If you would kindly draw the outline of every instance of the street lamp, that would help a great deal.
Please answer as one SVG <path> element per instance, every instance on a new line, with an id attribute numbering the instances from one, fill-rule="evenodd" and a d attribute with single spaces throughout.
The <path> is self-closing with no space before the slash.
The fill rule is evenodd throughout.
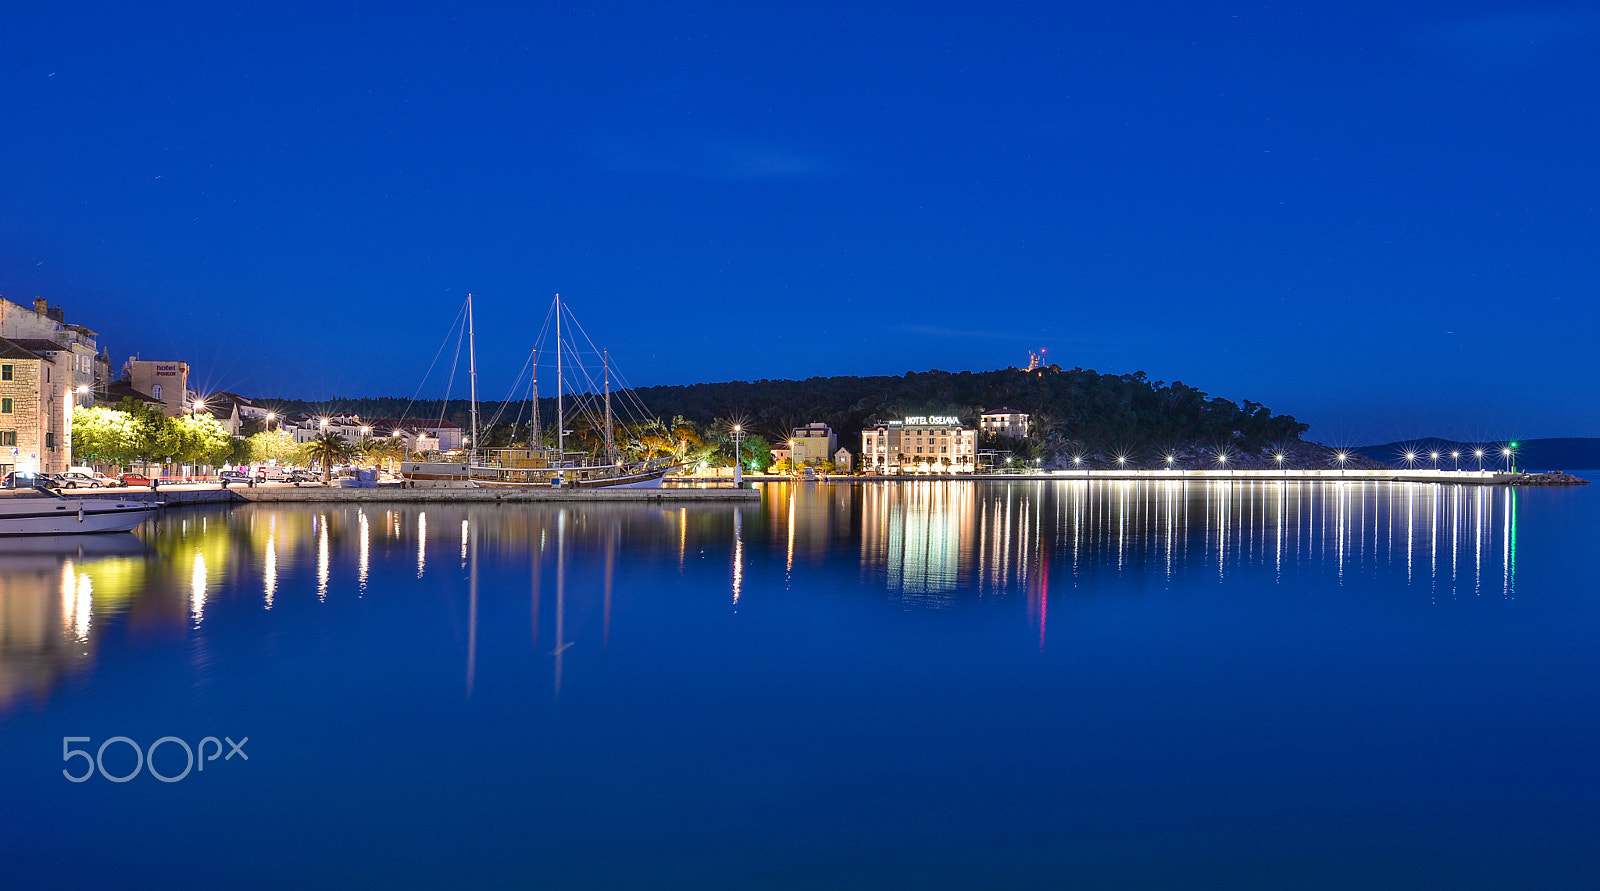
<path id="1" fill-rule="evenodd" d="M 1478 459 L 1480 473 L 1483 469 L 1484 450 L 1480 448 L 1474 451 L 1474 456 Z"/>
<path id="2" fill-rule="evenodd" d="M 1349 456 L 1347 452 L 1341 452 L 1336 453 L 1335 457 L 1339 461 L 1341 469 L 1341 477 L 1343 477 L 1345 472 L 1345 464 Z"/>
<path id="3" fill-rule="evenodd" d="M 1434 470 L 1437 471 L 1438 469 L 1438 462 L 1441 454 L 1437 451 L 1430 452 L 1434 466 Z"/>
<path id="4" fill-rule="evenodd" d="M 1501 453 L 1505 460 L 1508 474 L 1511 472 L 1511 465 L 1512 449 L 1509 447 L 1503 447 Z"/>
<path id="5" fill-rule="evenodd" d="M 1170 471 L 1174 469 L 1175 459 L 1175 455 L 1170 453 L 1166 456 L 1166 460 L 1169 470 Z"/>
<path id="6" fill-rule="evenodd" d="M 329 424 L 329 418 L 325 417 L 320 419 L 320 427 L 325 430 Z"/>
<path id="7" fill-rule="evenodd" d="M 269 412 L 265 416 L 267 432 L 271 432 L 271 425 L 276 416 L 275 412 Z"/>
<path id="8" fill-rule="evenodd" d="M 1404 458 L 1409 468 L 1413 468 L 1416 457 L 1416 452 L 1409 451 L 1404 454 Z"/>
<path id="9" fill-rule="evenodd" d="M 1119 467 L 1125 467 L 1126 463 L 1126 456 L 1118 455 L 1117 460 Z"/>
<path id="10" fill-rule="evenodd" d="M 742 488 L 742 451 L 741 447 L 742 437 L 742 424 L 735 423 L 732 428 L 735 448 L 734 473 L 733 477 L 735 488 Z"/>
<path id="11" fill-rule="evenodd" d="M 1280 472 L 1283 470 L 1283 462 L 1285 459 L 1285 455 L 1281 452 L 1279 452 L 1274 454 L 1274 459 Z"/>
<path id="12" fill-rule="evenodd" d="M 1452 450 L 1450 454 L 1455 463 L 1455 470 L 1459 472 L 1459 466 L 1460 452 L 1457 450 Z"/>

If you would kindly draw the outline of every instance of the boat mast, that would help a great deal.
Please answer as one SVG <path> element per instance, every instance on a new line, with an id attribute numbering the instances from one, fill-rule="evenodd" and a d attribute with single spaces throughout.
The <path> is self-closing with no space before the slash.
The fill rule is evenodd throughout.
<path id="1" fill-rule="evenodd" d="M 536 449 L 542 448 L 542 431 L 540 426 L 539 405 L 539 394 L 537 377 L 538 357 L 537 343 L 534 348 L 533 361 L 532 396 L 532 420 L 531 424 L 532 434 L 529 440 L 530 447 Z"/>
<path id="2" fill-rule="evenodd" d="M 470 391 L 471 403 L 470 409 L 471 417 L 471 449 L 479 449 L 478 422 L 477 376 L 475 357 L 475 335 L 473 313 L 472 296 L 469 292 L 467 299 L 469 346 Z"/>
<path id="3" fill-rule="evenodd" d="M 609 362 L 608 349 L 603 351 L 605 374 L 605 436 L 608 461 L 615 461 L 616 457 L 613 430 L 613 419 L 611 409 L 611 396 L 609 376 Z"/>
<path id="4" fill-rule="evenodd" d="M 557 416 L 559 461 L 564 463 L 564 410 L 562 380 L 561 312 L 559 294 L 556 294 L 555 299 L 557 369 Z"/>

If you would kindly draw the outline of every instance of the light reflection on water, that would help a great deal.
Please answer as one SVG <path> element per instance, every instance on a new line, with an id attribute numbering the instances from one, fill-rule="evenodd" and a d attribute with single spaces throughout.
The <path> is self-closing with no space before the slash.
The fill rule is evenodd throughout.
<path id="1" fill-rule="evenodd" d="M 948 482 L 838 485 L 768 484 L 763 506 L 528 508 L 452 505 L 255 508 L 170 514 L 135 535 L 0 541 L 0 708 L 90 666 L 100 628 L 125 612 L 180 624 L 201 635 L 219 596 L 236 599 L 258 591 L 260 609 L 272 610 L 308 559 L 314 563 L 314 595 L 322 604 L 340 591 L 341 566 L 353 566 L 352 594 L 366 595 L 378 566 L 405 560 L 419 580 L 430 577 L 429 544 L 439 530 L 451 530 L 468 587 L 465 687 L 474 689 L 478 642 L 481 548 L 501 563 L 522 561 L 531 584 L 533 645 L 552 659 L 556 688 L 561 684 L 562 656 L 572 645 L 567 620 L 568 574 L 576 572 L 602 601 L 602 646 L 609 643 L 618 555 L 629 561 L 665 556 L 684 574 L 690 558 L 726 560 L 727 605 L 734 609 L 754 592 L 824 593 L 816 574 L 851 559 L 864 583 L 908 604 L 943 609 L 964 598 L 1022 600 L 1040 647 L 1046 646 L 1050 596 L 1105 585 L 1105 574 L 1173 587 L 1269 569 L 1280 584 L 1287 573 L 1325 573 L 1345 585 L 1391 571 L 1402 572 L 1407 586 L 1432 598 L 1516 597 L 1518 498 L 1516 489 L 1376 482 L 1203 482 L 1130 480 L 983 484 Z M 554 570 L 553 641 L 540 644 L 538 607 L 544 563 L 552 557 Z M 61 616 L 54 628 L 38 617 Z"/>

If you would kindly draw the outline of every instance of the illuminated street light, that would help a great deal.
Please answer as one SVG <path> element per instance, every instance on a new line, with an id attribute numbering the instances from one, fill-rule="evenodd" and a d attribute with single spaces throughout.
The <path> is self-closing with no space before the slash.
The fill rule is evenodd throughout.
<path id="1" fill-rule="evenodd" d="M 1411 451 L 1405 452 L 1404 458 L 1409 468 L 1413 468 L 1416 457 L 1416 453 Z"/>
<path id="2" fill-rule="evenodd" d="M 1277 464 L 1279 470 L 1281 471 L 1283 467 L 1283 462 L 1285 459 L 1285 455 L 1281 452 L 1279 452 L 1274 455 L 1274 459 Z"/>
<path id="3" fill-rule="evenodd" d="M 1439 470 L 1438 466 L 1438 462 L 1441 454 L 1437 451 L 1430 452 L 1433 462 L 1435 471 Z"/>
<path id="4" fill-rule="evenodd" d="M 329 424 L 329 418 L 324 417 L 320 419 L 320 427 L 325 429 Z"/>
<path id="5" fill-rule="evenodd" d="M 1126 456 L 1118 455 L 1117 460 L 1119 466 L 1126 466 Z"/>
<path id="6" fill-rule="evenodd" d="M 1174 468 L 1175 460 L 1175 455 L 1169 453 L 1169 454 L 1166 458 L 1167 463 L 1170 471 Z"/>
<path id="7" fill-rule="evenodd" d="M 1459 466 L 1460 452 L 1454 449 L 1450 454 L 1455 463 L 1455 470 L 1459 472 Z"/>
<path id="8" fill-rule="evenodd" d="M 1505 460 L 1508 474 L 1511 472 L 1511 460 L 1513 451 L 1509 446 L 1502 448 L 1501 453 Z"/>
<path id="9" fill-rule="evenodd" d="M 265 416 L 267 432 L 271 432 L 271 425 L 276 416 L 275 412 L 269 412 Z"/>
<path id="10" fill-rule="evenodd" d="M 1480 473 L 1483 469 L 1484 450 L 1480 448 L 1474 451 L 1474 456 L 1478 459 Z"/>

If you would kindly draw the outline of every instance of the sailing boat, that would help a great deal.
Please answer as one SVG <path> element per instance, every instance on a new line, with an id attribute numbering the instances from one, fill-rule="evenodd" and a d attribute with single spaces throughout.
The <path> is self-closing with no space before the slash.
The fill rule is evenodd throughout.
<path id="1" fill-rule="evenodd" d="M 557 386 L 556 447 L 550 448 L 533 444 L 520 448 L 478 449 L 477 373 L 471 295 L 467 303 L 471 397 L 472 448 L 464 462 L 403 462 L 402 477 L 413 487 L 475 487 L 525 489 L 551 488 L 660 488 L 665 475 L 679 466 L 672 457 L 624 461 L 615 445 L 609 354 L 604 353 L 604 456 L 566 450 L 566 388 L 563 366 L 565 353 L 577 354 L 563 338 L 563 306 L 557 294 L 554 303 Z M 537 366 L 534 362 L 535 388 L 533 399 L 537 419 Z M 539 434 L 537 421 L 533 424 L 535 437 Z"/>

